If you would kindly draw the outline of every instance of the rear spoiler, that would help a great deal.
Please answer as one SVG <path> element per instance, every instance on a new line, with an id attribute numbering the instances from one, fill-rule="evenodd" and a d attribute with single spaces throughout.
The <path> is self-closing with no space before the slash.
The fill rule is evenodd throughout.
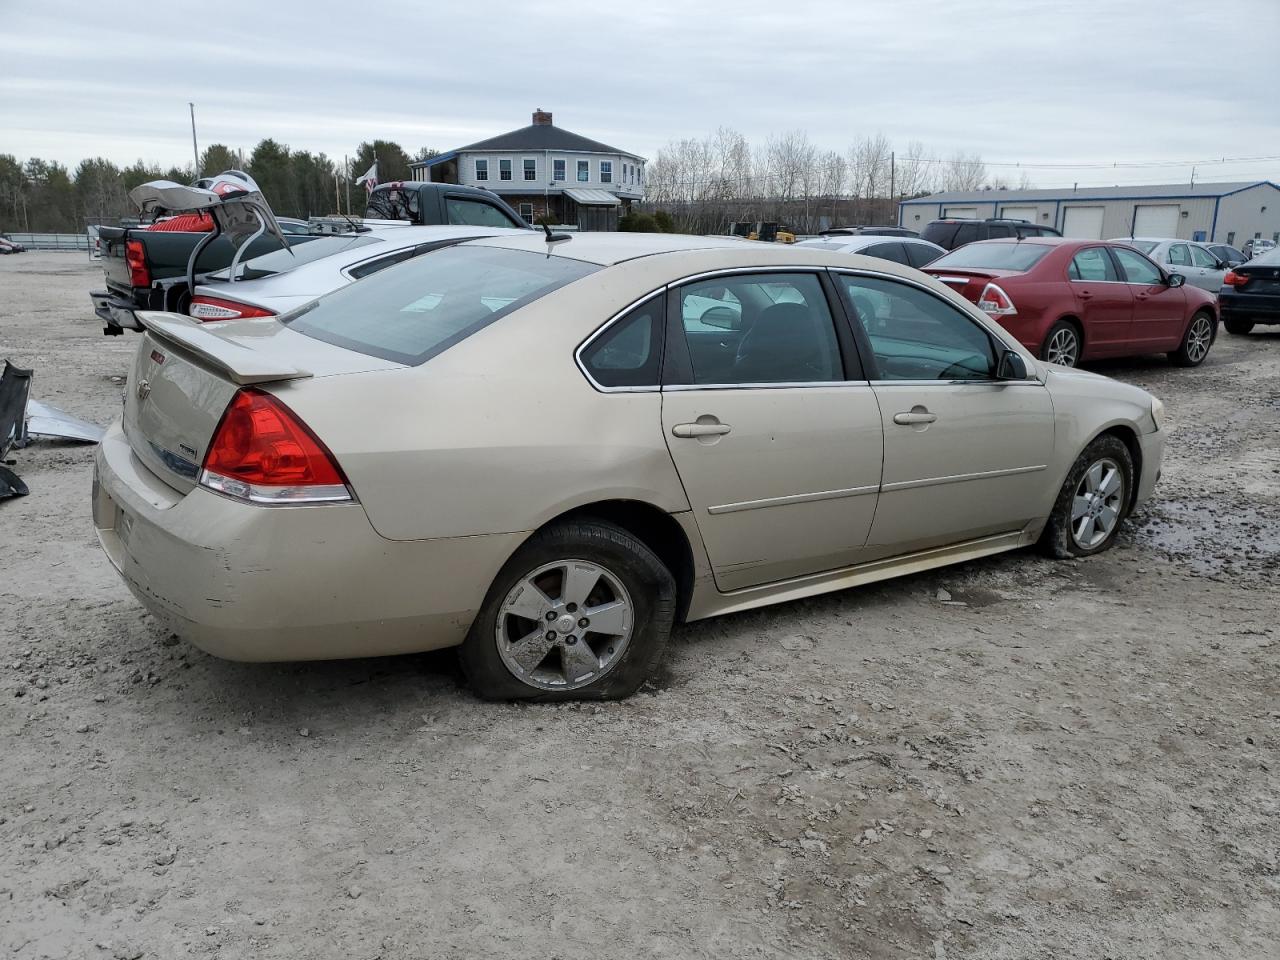
<path id="1" fill-rule="evenodd" d="M 192 318 L 179 314 L 156 311 L 137 311 L 136 316 L 145 328 L 159 337 L 195 354 L 202 360 L 225 373 L 237 384 L 246 385 L 275 381 L 310 378 L 312 373 L 245 347 L 215 332 Z"/>

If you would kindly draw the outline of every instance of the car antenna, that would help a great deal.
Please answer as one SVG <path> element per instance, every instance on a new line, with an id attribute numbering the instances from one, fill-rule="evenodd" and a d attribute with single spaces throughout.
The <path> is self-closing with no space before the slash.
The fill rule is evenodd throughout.
<path id="1" fill-rule="evenodd" d="M 542 226 L 544 230 L 547 244 L 571 240 L 572 236 L 566 233 L 552 233 L 551 229 L 548 223 L 544 222 Z"/>
<path id="2" fill-rule="evenodd" d="M 357 234 L 367 232 L 372 229 L 362 224 L 358 224 L 347 214 L 339 212 L 340 214 L 348 223 L 352 227 L 352 231 Z"/>

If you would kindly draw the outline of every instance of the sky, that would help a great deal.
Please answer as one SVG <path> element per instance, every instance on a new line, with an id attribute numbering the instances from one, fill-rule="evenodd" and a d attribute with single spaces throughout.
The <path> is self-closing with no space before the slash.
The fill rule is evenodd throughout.
<path id="1" fill-rule="evenodd" d="M 68 0 L 0 0 L 0 153 L 56 160 L 72 167 L 84 157 L 103 156 L 122 165 L 141 159 L 165 166 L 192 162 L 189 102 L 195 102 L 199 146 L 220 142 L 249 151 L 263 136 L 338 159 L 373 137 L 442 151 L 525 125 L 537 106 L 553 112 L 557 125 L 651 158 L 667 142 L 732 127 L 758 145 L 774 134 L 803 129 L 819 148 L 845 151 L 858 137 L 883 133 L 899 151 L 919 140 L 930 154 L 978 153 L 995 173 L 1016 184 L 1024 169 L 1037 187 L 1184 182 L 1196 160 L 1196 181 L 1280 179 L 1280 108 L 1274 53 L 1280 40 L 1280 0 L 1012 0 L 553 0 L 454 2 L 287 0 L 76 2 Z"/>

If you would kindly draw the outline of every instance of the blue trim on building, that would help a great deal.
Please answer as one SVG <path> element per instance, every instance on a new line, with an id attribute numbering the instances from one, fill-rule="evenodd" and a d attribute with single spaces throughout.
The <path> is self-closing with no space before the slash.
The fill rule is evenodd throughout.
<path id="1" fill-rule="evenodd" d="M 1131 196 L 1127 195 L 1081 195 L 1077 193 L 1056 197 L 1027 198 L 1008 201 L 1015 203 L 1040 203 L 1128 201 L 1208 199 L 1227 197 L 1260 186 L 1269 186 L 1280 191 L 1280 185 L 1273 182 L 1263 180 L 1222 194 L 1202 193 L 1183 193 L 1179 194 Z M 927 197 L 900 201 L 899 206 L 918 204 L 958 205 L 967 204 L 998 203 L 980 198 L 964 200 L 955 199 L 947 200 Z"/>
<path id="2" fill-rule="evenodd" d="M 1209 236 L 1209 242 L 1211 243 L 1216 241 L 1216 228 L 1219 212 L 1220 202 L 1222 198 L 1219 197 L 1215 199 L 1215 203 L 1212 221 Z"/>
<path id="3" fill-rule="evenodd" d="M 457 151 L 441 154 L 424 161 L 414 161 L 409 164 L 409 168 L 424 168 L 434 166 L 452 159 L 458 156 Z"/>

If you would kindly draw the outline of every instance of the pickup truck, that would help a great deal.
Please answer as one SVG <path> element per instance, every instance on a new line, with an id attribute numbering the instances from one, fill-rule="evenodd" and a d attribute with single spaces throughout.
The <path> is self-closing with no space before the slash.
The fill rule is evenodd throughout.
<path id="1" fill-rule="evenodd" d="M 150 230 L 145 227 L 100 227 L 99 234 L 106 289 L 90 293 L 95 313 L 103 322 L 105 335 L 121 335 L 125 329 L 143 330 L 134 313 L 139 309 L 187 313 L 191 298 L 186 281 L 189 256 L 207 233 Z M 441 183 L 395 182 L 379 185 L 369 194 L 365 218 L 428 225 L 445 224 L 512 227 L 528 227 L 516 211 L 491 192 L 477 188 Z M 207 274 L 229 267 L 235 251 L 227 236 L 218 236 L 203 249 L 196 265 L 198 281 Z M 267 233 L 250 242 L 241 257 L 244 261 L 280 248 L 280 239 Z M 321 234 L 297 234 L 286 222 L 285 238 L 289 246 L 307 242 Z"/>

